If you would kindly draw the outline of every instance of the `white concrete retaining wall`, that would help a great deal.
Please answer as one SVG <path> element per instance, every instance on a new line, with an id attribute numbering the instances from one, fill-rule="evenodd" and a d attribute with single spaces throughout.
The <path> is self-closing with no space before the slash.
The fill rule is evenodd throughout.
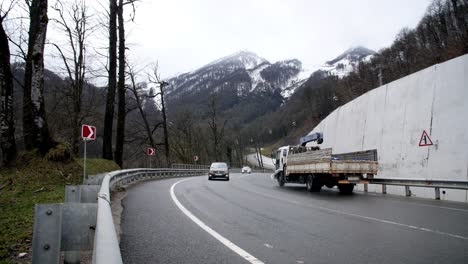
<path id="1" fill-rule="evenodd" d="M 377 148 L 379 159 L 379 172 L 377 177 L 388 178 L 455 180 L 468 181 L 468 54 L 431 67 L 370 91 L 334 111 L 316 127 L 310 133 L 323 132 L 324 138 L 321 148 L 332 147 L 334 154 Z M 468 191 L 443 189 L 440 199 L 468 202 Z M 412 187 L 412 196 L 434 198 L 434 189 Z M 427 132 L 433 142 L 432 146 L 418 146 L 423 132 Z M 387 193 L 404 194 L 404 187 L 387 186 Z M 369 191 L 381 191 L 380 185 L 369 186 Z"/>

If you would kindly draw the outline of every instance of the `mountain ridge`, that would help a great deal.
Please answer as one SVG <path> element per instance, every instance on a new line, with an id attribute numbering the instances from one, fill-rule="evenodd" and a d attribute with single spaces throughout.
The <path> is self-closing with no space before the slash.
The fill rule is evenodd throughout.
<path id="1" fill-rule="evenodd" d="M 165 80 L 170 84 L 165 93 L 168 107 L 195 109 L 200 112 L 200 118 L 206 118 L 208 104 L 213 94 L 216 94 L 220 114 L 229 116 L 240 123 L 245 124 L 266 113 L 275 111 L 287 103 L 294 94 L 316 73 L 325 77 L 329 75 L 336 75 L 341 78 L 347 75 L 364 58 L 374 53 L 373 51 L 363 47 L 352 47 L 318 69 L 304 69 L 301 61 L 295 58 L 277 61 L 273 63 L 251 51 L 242 50 L 213 61 L 195 70 L 170 78 Z"/>
<path id="2" fill-rule="evenodd" d="M 330 61 L 326 61 L 324 65 L 317 70 L 327 74 L 328 75 L 332 75 L 342 78 L 346 76 L 353 71 L 356 66 L 362 61 L 368 61 L 377 53 L 370 49 L 366 48 L 362 46 L 356 46 L 348 49 Z"/>

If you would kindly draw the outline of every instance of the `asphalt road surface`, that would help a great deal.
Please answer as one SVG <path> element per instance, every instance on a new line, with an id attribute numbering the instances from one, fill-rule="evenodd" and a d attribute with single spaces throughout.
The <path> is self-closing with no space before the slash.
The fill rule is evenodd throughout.
<path id="1" fill-rule="evenodd" d="M 302 185 L 287 184 L 281 188 L 271 179 L 269 174 L 231 174 L 231 181 L 208 181 L 207 177 L 177 178 L 148 182 L 132 187 L 124 201 L 122 224 L 121 247 L 124 263 L 318 263 L 468 263 L 468 204 L 449 202 L 376 194 L 356 193 L 350 196 L 340 195 L 337 190 L 324 188 L 321 193 L 308 193 Z"/>

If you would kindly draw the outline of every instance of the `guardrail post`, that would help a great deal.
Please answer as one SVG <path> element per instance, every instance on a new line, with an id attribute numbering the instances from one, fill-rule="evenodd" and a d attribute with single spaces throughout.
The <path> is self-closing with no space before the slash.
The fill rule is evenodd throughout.
<path id="1" fill-rule="evenodd" d="M 382 184 L 382 194 L 387 194 L 386 185 L 387 184 Z"/>
<path id="2" fill-rule="evenodd" d="M 35 216 L 33 232 L 33 242 L 32 246 L 33 250 L 32 259 L 32 263 L 59 263 L 60 258 L 61 238 L 61 208 L 60 204 L 37 204 L 35 207 Z"/>
<path id="3" fill-rule="evenodd" d="M 93 249 L 94 239 L 97 217 L 97 203 L 66 203 L 62 205 L 61 244 L 61 250 L 65 251 L 78 252 L 77 259 L 72 263 L 79 263 L 80 251 L 87 251 Z"/>
<path id="4" fill-rule="evenodd" d="M 368 192 L 368 184 L 366 184 L 368 183 L 364 184 L 364 192 Z"/>
<path id="5" fill-rule="evenodd" d="M 100 185 L 66 185 L 65 188 L 65 203 L 97 203 L 97 194 L 99 191 Z M 75 264 L 80 263 L 81 256 L 80 251 L 64 251 L 64 263 L 69 264 Z M 88 215 L 88 213 L 82 212 L 78 214 L 79 209 L 77 210 L 72 207 L 65 207 L 67 210 L 62 210 L 62 213 L 67 212 L 67 216 L 69 210 L 74 210 L 78 212 L 72 213 L 72 219 L 78 218 L 78 216 L 82 217 L 82 215 Z M 85 206 L 84 208 L 93 208 L 93 205 L 80 205 Z M 94 217 L 93 212 L 88 212 L 91 214 L 91 218 Z M 74 236 L 76 237 L 71 239 L 78 239 L 78 236 Z M 66 224 L 62 224 L 62 226 L 67 226 Z M 86 209 L 82 209 L 81 211 L 87 210 Z M 62 246 L 68 246 L 67 244 Z M 94 211 L 93 209 L 90 210 Z"/>
<path id="6" fill-rule="evenodd" d="M 410 186 L 405 186 L 405 195 L 407 196 L 411 196 L 411 193 Z"/>
<path id="7" fill-rule="evenodd" d="M 436 200 L 440 200 L 440 189 L 441 188 L 437 187 L 435 189 L 435 198 Z"/>
<path id="8" fill-rule="evenodd" d="M 81 199 L 81 193 L 80 186 L 66 186 L 65 189 L 65 203 L 80 203 Z M 78 251 L 65 251 L 64 254 L 64 263 L 67 264 L 76 264 L 80 263 L 80 252 Z"/>

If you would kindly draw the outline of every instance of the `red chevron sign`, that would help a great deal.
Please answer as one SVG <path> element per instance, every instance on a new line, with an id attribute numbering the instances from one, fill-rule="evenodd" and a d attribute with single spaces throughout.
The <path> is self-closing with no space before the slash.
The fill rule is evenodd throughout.
<path id="1" fill-rule="evenodd" d="M 81 131 L 81 135 L 84 141 L 85 140 L 95 140 L 96 136 L 96 127 L 88 125 L 84 125 L 83 123 Z"/>

